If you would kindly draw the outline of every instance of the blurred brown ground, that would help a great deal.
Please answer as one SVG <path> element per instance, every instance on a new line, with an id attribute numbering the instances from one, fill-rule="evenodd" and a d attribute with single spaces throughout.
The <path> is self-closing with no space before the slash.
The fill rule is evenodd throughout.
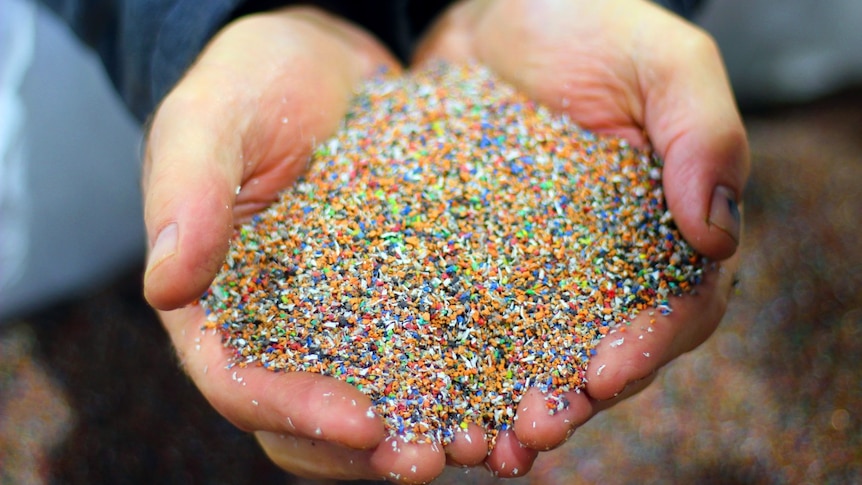
<path id="1" fill-rule="evenodd" d="M 862 89 L 805 105 L 747 114 L 754 159 L 752 177 L 746 194 L 743 264 L 737 292 L 722 326 L 706 344 L 667 367 L 647 391 L 587 423 L 563 448 L 542 455 L 529 476 L 509 483 L 563 484 L 576 483 L 862 483 L 862 245 L 858 226 L 862 209 Z M 0 330 L 0 484 L 35 483 L 185 484 L 306 483 L 283 474 L 268 462 L 249 436 L 237 430 L 216 414 L 179 370 L 159 323 L 142 299 L 139 272 L 107 285 L 101 293 L 27 316 Z M 448 470 L 439 483 L 494 483 L 486 471 Z"/>

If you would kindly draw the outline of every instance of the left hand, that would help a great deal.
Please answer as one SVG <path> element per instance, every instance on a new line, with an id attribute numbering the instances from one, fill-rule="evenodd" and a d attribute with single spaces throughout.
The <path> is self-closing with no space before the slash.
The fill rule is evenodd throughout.
<path id="1" fill-rule="evenodd" d="M 702 343 L 715 329 L 724 313 L 739 257 L 734 256 L 739 242 L 740 222 L 737 206 L 748 175 L 749 156 L 746 135 L 717 47 L 706 33 L 662 8 L 642 0 L 469 0 L 455 5 L 441 17 L 417 51 L 416 64 L 440 58 L 453 62 L 479 62 L 526 94 L 555 111 L 567 113 L 576 123 L 595 132 L 622 136 L 638 147 L 650 144 L 664 160 L 663 183 L 667 204 L 682 235 L 697 251 L 714 260 L 722 260 L 719 270 L 710 272 L 694 294 L 672 299 L 673 314 L 650 318 L 646 311 L 636 317 L 623 335 L 626 343 L 611 349 L 612 338 L 603 339 L 590 363 L 585 393 L 569 393 L 570 407 L 552 417 L 545 413 L 541 394 L 533 390 L 521 400 L 513 436 L 501 439 L 485 463 L 502 476 L 512 476 L 512 468 L 528 471 L 534 456 L 521 452 L 513 439 L 536 450 L 546 450 L 563 443 L 573 430 L 598 412 L 643 389 L 660 367 Z"/>

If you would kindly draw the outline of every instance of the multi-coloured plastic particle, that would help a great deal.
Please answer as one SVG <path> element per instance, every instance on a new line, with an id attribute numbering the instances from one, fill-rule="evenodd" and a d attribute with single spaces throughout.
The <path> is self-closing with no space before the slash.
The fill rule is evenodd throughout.
<path id="1" fill-rule="evenodd" d="M 583 388 L 587 364 L 601 338 L 645 308 L 669 311 L 668 297 L 690 290 L 702 277 L 706 263 L 681 238 L 663 201 L 660 161 L 649 152 L 634 149 L 621 139 L 595 135 L 530 101 L 480 67 L 437 65 L 398 78 L 384 77 L 368 82 L 356 97 L 339 133 L 316 148 L 308 173 L 275 204 L 236 232 L 224 267 L 202 299 L 212 326 L 220 330 L 238 365 L 258 365 L 274 371 L 312 371 L 345 380 L 369 396 L 391 432 L 411 441 L 451 442 L 455 431 L 477 422 L 490 436 L 511 426 L 518 401 L 531 386 L 547 393 L 550 410 L 565 407 L 564 392 Z"/>

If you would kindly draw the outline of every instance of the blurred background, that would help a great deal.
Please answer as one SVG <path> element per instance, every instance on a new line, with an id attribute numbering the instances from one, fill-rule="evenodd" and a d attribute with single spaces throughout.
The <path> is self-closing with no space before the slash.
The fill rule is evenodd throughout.
<path id="1" fill-rule="evenodd" d="M 720 328 L 706 344 L 667 367 L 647 391 L 588 422 L 565 446 L 541 456 L 529 477 L 511 483 L 862 483 L 862 246 L 858 227 L 862 205 L 862 2 L 855 0 L 711 0 L 696 19 L 719 41 L 747 124 L 753 155 L 752 176 L 746 193 L 742 273 L 734 300 Z M 114 94 L 98 62 L 48 11 L 25 0 L 4 0 L 0 7 L 0 270 L 0 483 L 308 483 L 283 474 L 267 461 L 251 439 L 216 414 L 181 373 L 156 316 L 140 297 L 145 240 L 138 183 L 140 131 Z M 495 483 L 484 470 L 449 470 L 439 483 Z"/>

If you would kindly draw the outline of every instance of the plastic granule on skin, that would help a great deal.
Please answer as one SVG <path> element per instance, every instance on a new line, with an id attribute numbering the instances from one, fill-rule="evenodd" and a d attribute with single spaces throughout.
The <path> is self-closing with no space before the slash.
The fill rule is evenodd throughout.
<path id="1" fill-rule="evenodd" d="M 584 388 L 586 367 L 600 339 L 642 310 L 668 309 L 668 297 L 690 290 L 702 277 L 706 262 L 683 241 L 663 203 L 660 162 L 648 152 L 636 150 L 619 138 L 597 136 L 532 102 L 482 68 L 438 65 L 400 77 L 383 77 L 368 82 L 358 94 L 338 134 L 315 149 L 308 173 L 274 205 L 237 231 L 222 270 L 201 300 L 213 328 L 219 329 L 238 366 L 257 365 L 275 371 L 304 371 L 325 374 L 350 383 L 372 399 L 374 412 L 383 418 L 390 434 L 412 442 L 451 442 L 456 431 L 473 422 L 483 427 L 489 439 L 512 427 L 518 402 L 531 386 L 545 392 L 551 412 L 567 406 L 563 393 Z"/>

